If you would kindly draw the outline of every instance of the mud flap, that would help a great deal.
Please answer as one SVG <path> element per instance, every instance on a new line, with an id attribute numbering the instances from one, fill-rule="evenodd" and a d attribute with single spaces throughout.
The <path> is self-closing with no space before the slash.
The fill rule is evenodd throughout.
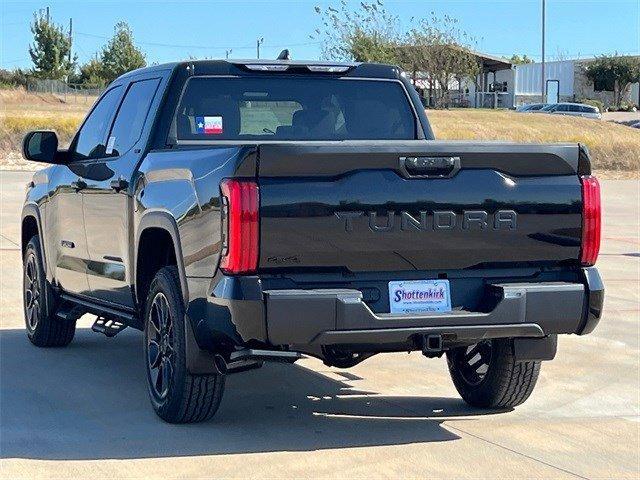
<path id="1" fill-rule="evenodd" d="M 185 342 L 186 364 L 188 372 L 195 375 L 213 374 L 220 373 L 216 366 L 214 355 L 213 353 L 206 350 L 201 349 L 196 340 L 192 328 L 190 319 L 185 314 Z"/>
<path id="2" fill-rule="evenodd" d="M 514 354 L 517 361 L 540 361 L 553 360 L 556 354 L 557 348 L 557 335 L 555 334 L 540 338 L 514 338 Z"/>

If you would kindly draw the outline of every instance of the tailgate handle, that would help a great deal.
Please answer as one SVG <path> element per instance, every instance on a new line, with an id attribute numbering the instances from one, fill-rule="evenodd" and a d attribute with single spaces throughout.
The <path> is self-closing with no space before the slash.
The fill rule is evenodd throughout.
<path id="1" fill-rule="evenodd" d="M 460 157 L 426 157 L 408 156 L 406 157 L 400 157 L 400 169 L 407 177 L 430 178 L 449 178 L 456 174 L 460 167 Z"/>

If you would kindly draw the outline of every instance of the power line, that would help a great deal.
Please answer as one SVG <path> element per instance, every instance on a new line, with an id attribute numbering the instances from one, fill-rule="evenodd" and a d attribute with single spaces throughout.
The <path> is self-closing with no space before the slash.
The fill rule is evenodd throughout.
<path id="1" fill-rule="evenodd" d="M 324 43 L 321 41 L 315 41 L 311 42 L 307 42 L 291 44 L 273 45 L 262 45 L 262 47 L 267 48 L 283 48 L 301 46 L 314 45 Z"/>
<path id="2" fill-rule="evenodd" d="M 135 41 L 136 44 L 141 45 L 161 47 L 172 48 L 197 49 L 208 50 L 246 50 L 255 48 L 254 44 L 235 46 L 214 46 L 192 45 L 174 44 L 140 41 Z M 323 42 L 317 41 L 312 42 L 307 42 L 292 44 L 268 45 L 261 44 L 261 47 L 266 48 L 284 48 L 298 46 L 303 46 L 320 44 Z M 112 38 L 106 36 L 76 31 L 75 34 L 87 37 L 104 39 L 109 40 Z"/>
<path id="3" fill-rule="evenodd" d="M 214 46 L 192 45 L 169 44 L 153 42 L 135 41 L 136 44 L 141 45 L 161 47 L 174 48 L 197 49 L 214 50 L 242 49 L 250 49 L 254 48 L 253 44 L 249 45 L 235 46 Z M 104 35 L 91 34 L 83 32 L 76 32 L 76 34 L 87 37 L 96 38 L 107 40 L 111 40 L 111 37 L 103 36 Z"/>
<path id="4" fill-rule="evenodd" d="M 7 65 L 8 64 L 12 64 L 30 60 L 30 58 L 23 58 L 19 59 L 7 61 L 2 60 L 0 63 Z"/>

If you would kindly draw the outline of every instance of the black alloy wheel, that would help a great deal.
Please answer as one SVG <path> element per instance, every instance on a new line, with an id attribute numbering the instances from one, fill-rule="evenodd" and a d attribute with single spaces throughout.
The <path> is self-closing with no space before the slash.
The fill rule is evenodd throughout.
<path id="1" fill-rule="evenodd" d="M 36 263 L 35 252 L 29 250 L 25 261 L 23 286 L 24 290 L 23 295 L 26 326 L 30 332 L 34 332 L 38 325 L 40 317 L 41 307 L 41 294 L 39 273 Z"/>
<path id="2" fill-rule="evenodd" d="M 162 292 L 158 292 L 153 299 L 147 320 L 147 359 L 153 393 L 160 400 L 167 396 L 174 372 L 174 339 L 173 322 L 169 309 L 167 298 Z"/>
<path id="3" fill-rule="evenodd" d="M 75 332 L 75 319 L 57 316 L 58 297 L 46 278 L 46 273 L 39 236 L 35 234 L 26 245 L 23 257 L 23 306 L 27 338 L 37 347 L 63 347 L 68 345 L 73 339 Z"/>
<path id="4" fill-rule="evenodd" d="M 491 340 L 485 340 L 483 341 L 457 350 L 453 356 L 453 360 L 455 367 L 468 385 L 475 386 L 479 385 L 484 379 L 488 371 L 491 364 L 493 347 Z"/>

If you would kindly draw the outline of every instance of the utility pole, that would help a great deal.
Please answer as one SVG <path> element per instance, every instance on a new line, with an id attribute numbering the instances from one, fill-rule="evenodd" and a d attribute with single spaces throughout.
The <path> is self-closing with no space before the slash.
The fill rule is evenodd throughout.
<path id="1" fill-rule="evenodd" d="M 231 53 L 232 53 L 232 49 L 227 49 L 229 50 L 225 50 L 226 59 L 228 59 Z"/>
<path id="2" fill-rule="evenodd" d="M 257 46 L 257 59 L 260 59 L 260 45 L 264 43 L 264 39 L 265 38 L 261 37 L 257 39 L 256 48 Z"/>
<path id="3" fill-rule="evenodd" d="M 68 33 L 69 39 L 69 45 L 68 62 L 71 63 L 72 57 L 72 28 L 73 30 L 72 18 L 70 18 L 69 21 L 69 35 Z"/>
<path id="4" fill-rule="evenodd" d="M 541 76 L 541 83 L 542 103 L 546 103 L 546 89 L 545 66 L 545 28 L 546 4 L 546 0 L 542 0 L 542 45 Z"/>

